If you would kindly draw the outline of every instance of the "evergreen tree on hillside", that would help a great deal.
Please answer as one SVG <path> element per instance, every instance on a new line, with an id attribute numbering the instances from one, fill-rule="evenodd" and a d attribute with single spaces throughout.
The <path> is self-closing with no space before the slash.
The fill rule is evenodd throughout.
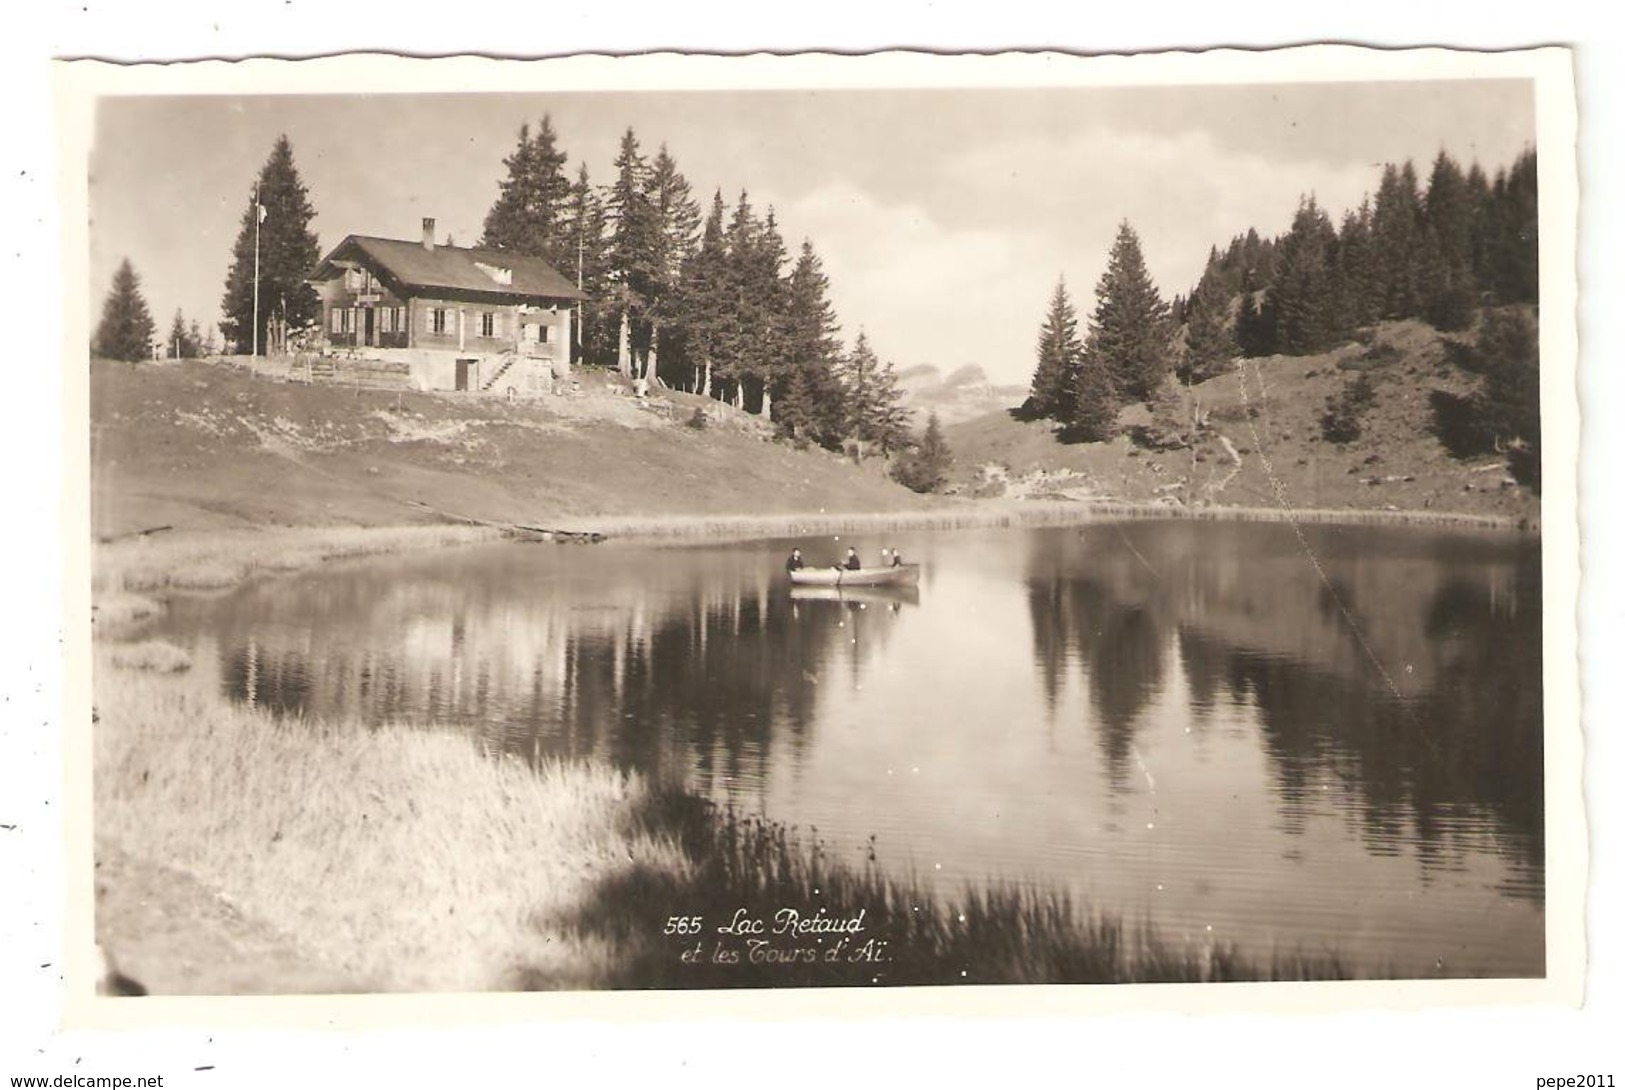
<path id="1" fill-rule="evenodd" d="M 1201 383 L 1226 371 L 1239 350 L 1229 319 L 1229 293 L 1225 290 L 1217 263 L 1210 259 L 1210 264 L 1186 306 L 1185 341 L 1183 354 L 1177 368 L 1178 377 L 1187 384 Z"/>
<path id="2" fill-rule="evenodd" d="M 1474 222 L 1473 198 L 1465 176 L 1445 152 L 1441 151 L 1435 160 L 1424 201 L 1425 227 L 1422 268 L 1423 313 L 1429 322 L 1442 330 L 1460 330 L 1470 325 L 1477 300 L 1477 288 L 1472 267 Z"/>
<path id="3" fill-rule="evenodd" d="M 799 257 L 789 278 L 782 346 L 784 366 L 774 397 L 775 418 L 781 430 L 797 439 L 809 439 L 829 447 L 839 444 L 843 411 L 841 389 L 835 374 L 840 360 L 839 324 L 828 298 L 829 283 L 810 240 L 803 242 Z"/>
<path id="4" fill-rule="evenodd" d="M 572 188 L 564 169 L 567 157 L 557 146 L 557 137 L 549 116 L 545 114 L 535 138 L 531 137 L 528 124 L 521 126 L 517 148 L 503 163 L 508 175 L 500 184 L 499 194 L 486 216 L 479 246 L 540 257 L 564 271 L 574 267 L 576 256 L 568 228 Z"/>
<path id="5" fill-rule="evenodd" d="M 634 326 L 642 322 L 652 280 L 656 274 L 659 224 L 648 199 L 648 164 L 642 155 L 633 129 L 629 127 L 623 135 L 614 165 L 616 176 L 609 190 L 607 210 L 611 225 L 607 257 L 610 289 L 617 320 L 617 363 L 623 374 L 631 376 Z"/>
<path id="6" fill-rule="evenodd" d="M 860 461 L 876 448 L 884 456 L 907 445 L 909 414 L 902 404 L 903 395 L 892 364 L 879 361 L 864 332 L 860 332 L 850 351 L 841 361 L 840 377 L 846 410 L 845 433 L 856 444 L 857 456 Z"/>
<path id="7" fill-rule="evenodd" d="M 139 279 L 127 257 L 121 263 L 115 273 L 110 290 L 104 301 L 103 312 L 90 348 L 93 355 L 109 359 L 135 361 L 149 358 L 155 327 L 140 287 Z"/>
<path id="8" fill-rule="evenodd" d="M 1538 175 L 1535 151 L 1529 150 L 1519 156 L 1510 169 L 1497 175 L 1489 201 L 1487 236 L 1489 282 L 1499 303 L 1538 302 Z"/>
<path id="9" fill-rule="evenodd" d="M 189 327 L 186 323 L 180 310 L 176 309 L 171 325 L 162 348 L 163 354 L 171 358 L 184 359 L 198 358 L 201 354 L 201 341 L 197 334 L 197 327 L 195 322 Z"/>
<path id="10" fill-rule="evenodd" d="M 1076 405 L 1064 431 L 1067 437 L 1089 442 L 1110 440 L 1117 435 L 1117 419 L 1121 405 L 1107 361 L 1103 355 L 1085 350 L 1080 366 L 1076 386 Z"/>
<path id="11" fill-rule="evenodd" d="M 1128 400 L 1147 400 L 1171 368 L 1169 313 L 1146 268 L 1137 234 L 1126 220 L 1121 223 L 1108 260 L 1108 266 L 1096 289 L 1096 305 L 1085 345 L 1085 357 L 1093 356 L 1102 362 L 1117 394 Z"/>
<path id="12" fill-rule="evenodd" d="M 700 224 L 700 213 L 688 182 L 663 143 L 648 177 L 646 201 L 651 221 L 651 249 L 643 312 L 646 325 L 639 338 L 643 361 L 639 374 L 646 378 L 657 373 L 662 330 L 676 335 L 681 309 L 681 274 L 695 246 Z"/>
<path id="13" fill-rule="evenodd" d="M 297 171 L 288 137 L 279 136 L 251 192 L 243 214 L 222 301 L 221 332 L 237 353 L 248 353 L 256 342 L 262 351 L 266 343 L 266 328 L 273 319 L 282 320 L 292 332 L 307 328 L 320 318 L 320 300 L 307 278 L 320 259 L 317 236 L 308 226 L 316 214 Z M 255 297 L 255 250 L 256 224 L 258 228 L 258 331 L 254 329 Z"/>
<path id="14" fill-rule="evenodd" d="M 744 271 L 749 327 L 752 331 L 747 382 L 746 408 L 770 416 L 772 391 L 782 387 L 784 330 L 788 306 L 788 287 L 785 275 L 787 254 L 774 209 L 770 207 L 755 239 Z"/>
<path id="15" fill-rule="evenodd" d="M 1475 160 L 1466 176 L 1466 186 L 1471 213 L 1471 221 L 1469 245 L 1470 262 L 1475 282 L 1481 291 L 1491 291 L 1494 287 L 1489 258 L 1489 227 L 1491 220 L 1491 182 L 1479 164 Z"/>
<path id="16" fill-rule="evenodd" d="M 1376 320 L 1382 309 L 1384 286 L 1375 261 L 1372 233 L 1372 209 L 1369 199 L 1364 199 L 1358 209 L 1346 213 L 1338 233 L 1336 255 L 1332 276 L 1336 324 L 1340 329 L 1350 330 L 1370 324 Z"/>
<path id="17" fill-rule="evenodd" d="M 565 226 L 568 252 L 564 263 L 558 266 L 588 298 L 580 306 L 576 333 L 578 358 L 589 363 L 607 366 L 615 361 L 619 314 L 611 297 L 607 245 L 607 217 L 603 202 L 591 182 L 587 165 L 579 165 L 576 183 L 572 184 Z"/>
<path id="18" fill-rule="evenodd" d="M 1421 312 L 1423 303 L 1421 259 L 1423 242 L 1421 212 L 1414 167 L 1408 160 L 1401 169 L 1386 164 L 1375 202 L 1372 219 L 1373 257 L 1382 280 L 1382 307 L 1378 317 L 1396 319 L 1415 316 Z"/>
<path id="19" fill-rule="evenodd" d="M 1290 230 L 1277 248 L 1276 281 L 1269 294 L 1274 305 L 1276 351 L 1301 356 L 1322 351 L 1342 332 L 1337 321 L 1337 298 L 1332 273 L 1338 239 L 1328 217 L 1311 196 L 1301 201 Z"/>
<path id="20" fill-rule="evenodd" d="M 1078 335 L 1076 313 L 1068 294 L 1063 276 L 1057 283 L 1046 318 L 1040 330 L 1037 363 L 1031 382 L 1029 409 L 1033 416 L 1065 422 L 1070 420 L 1076 408 L 1077 382 L 1083 354 L 1083 345 Z"/>
<path id="21" fill-rule="evenodd" d="M 746 192 L 742 192 L 727 230 L 727 294 L 728 318 L 718 345 L 719 373 L 729 385 L 723 396 L 731 395 L 736 404 L 751 411 L 760 411 L 779 372 L 779 357 L 787 306 L 787 286 L 784 278 L 785 248 L 771 208 L 765 220 L 757 219 Z"/>
<path id="22" fill-rule="evenodd" d="M 1250 276 L 1244 281 L 1241 296 L 1241 303 L 1237 318 L 1236 335 L 1238 346 L 1244 355 L 1250 358 L 1270 356 L 1276 353 L 1275 323 L 1272 304 L 1265 293 L 1259 291 Z"/>
<path id="23" fill-rule="evenodd" d="M 1541 436 L 1538 327 L 1522 308 L 1487 313 L 1484 318 L 1473 353 L 1476 367 L 1484 376 L 1483 386 L 1472 400 L 1482 428 L 1492 440 L 1492 447 L 1509 451 L 1509 465 L 1517 479 L 1539 491 Z"/>
<path id="24" fill-rule="evenodd" d="M 713 370 L 716 365 L 720 344 L 732 329 L 733 311 L 724 220 L 725 212 L 721 194 L 716 191 L 702 231 L 699 244 L 686 261 L 679 292 L 681 322 L 684 332 L 684 364 L 691 370 L 690 389 L 708 398 L 713 393 Z"/>
<path id="25" fill-rule="evenodd" d="M 906 453 L 898 459 L 892 470 L 893 479 L 914 491 L 924 493 L 939 491 L 946 483 L 952 460 L 936 411 L 931 411 L 923 437 L 916 448 Z"/>

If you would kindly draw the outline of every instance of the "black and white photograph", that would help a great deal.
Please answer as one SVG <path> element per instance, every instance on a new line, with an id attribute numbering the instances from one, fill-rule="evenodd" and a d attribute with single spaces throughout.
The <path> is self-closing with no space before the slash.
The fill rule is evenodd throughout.
<path id="1" fill-rule="evenodd" d="M 1483 983 L 1489 996 L 1570 996 L 1579 972 L 1584 827 L 1562 783 L 1579 772 L 1572 633 L 1576 570 L 1573 530 L 1573 106 L 1565 53 L 1549 49 L 1477 62 L 1332 49 L 1269 65 L 1018 64 L 1002 58 L 845 58 L 822 80 L 794 57 L 660 67 L 654 89 L 625 78 L 587 87 L 566 61 L 439 86 L 437 61 L 309 61 L 215 81 L 185 70 L 83 73 L 83 341 L 62 365 L 85 374 L 87 661 L 83 905 L 101 995 L 176 997 L 1179 984 L 1192 1002 L 1233 981 L 1301 986 L 1335 1007 L 1338 982 Z"/>

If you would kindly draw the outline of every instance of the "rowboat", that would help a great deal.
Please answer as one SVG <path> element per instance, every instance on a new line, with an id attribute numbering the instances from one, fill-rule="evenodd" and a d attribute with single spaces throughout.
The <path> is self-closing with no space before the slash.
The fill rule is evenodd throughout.
<path id="1" fill-rule="evenodd" d="M 857 587 L 862 586 L 913 586 L 919 582 L 920 565 L 907 563 L 890 567 L 849 569 L 839 568 L 819 568 L 807 567 L 789 572 L 790 581 L 795 585 L 812 586 Z"/>

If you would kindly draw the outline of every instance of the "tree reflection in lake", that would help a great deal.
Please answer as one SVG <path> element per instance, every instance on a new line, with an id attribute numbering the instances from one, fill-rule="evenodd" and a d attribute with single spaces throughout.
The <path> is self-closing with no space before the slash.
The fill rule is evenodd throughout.
<path id="1" fill-rule="evenodd" d="M 1065 662 L 1075 661 L 1089 689 L 1109 784 L 1124 789 L 1138 716 L 1162 683 L 1164 649 L 1179 655 L 1194 721 L 1220 698 L 1256 707 L 1283 830 L 1299 835 L 1314 816 L 1328 812 L 1328 783 L 1354 787 L 1358 804 L 1342 814 L 1359 825 L 1369 852 L 1394 853 L 1414 842 L 1426 871 L 1455 867 L 1466 849 L 1501 852 L 1518 866 L 1509 890 L 1540 899 L 1543 861 L 1541 631 L 1538 547 L 1505 548 L 1469 535 L 1417 535 L 1424 548 L 1390 531 L 1376 536 L 1403 544 L 1400 556 L 1370 557 L 1350 548 L 1337 528 L 1308 527 L 1305 536 L 1319 569 L 1285 526 L 1174 525 L 1095 528 L 1033 548 L 1027 586 L 1040 682 L 1053 709 Z M 1142 538 L 1127 551 L 1110 549 L 1110 534 Z"/>
<path id="2" fill-rule="evenodd" d="M 879 653 L 898 610 L 918 603 L 917 591 L 790 592 L 761 567 L 720 563 L 700 550 L 671 550 L 662 565 L 638 571 L 609 549 L 593 554 L 611 559 L 587 578 L 536 580 L 530 566 L 502 550 L 483 550 L 474 563 L 481 575 L 411 563 L 405 579 L 395 565 L 358 565 L 334 579 L 325 573 L 248 587 L 234 594 L 230 610 L 183 602 L 175 620 L 185 629 L 188 613 L 206 608 L 221 646 L 222 685 L 233 697 L 292 716 L 455 725 L 526 759 L 601 757 L 651 776 L 697 779 L 701 790 L 763 780 L 775 744 L 797 751 L 805 744 L 821 685 L 861 683 L 865 663 Z"/>
<path id="3" fill-rule="evenodd" d="M 349 564 L 248 586 L 216 599 L 179 600 L 160 626 L 235 697 L 292 715 L 455 728 L 526 760 L 593 758 L 685 785 L 737 809 L 818 830 L 833 851 L 859 861 L 874 835 L 885 863 L 951 891 L 965 881 L 1035 883 L 1183 935 L 1217 935 L 1262 958 L 1300 944 L 1336 952 L 1366 972 L 1538 973 L 1544 957 L 1539 545 L 1498 535 L 1381 529 L 1289 526 L 1174 521 L 1092 525 L 1081 530 L 923 534 L 886 542 L 925 562 L 922 587 L 905 593 L 787 587 L 780 565 L 790 543 L 576 549 L 503 545 Z"/>

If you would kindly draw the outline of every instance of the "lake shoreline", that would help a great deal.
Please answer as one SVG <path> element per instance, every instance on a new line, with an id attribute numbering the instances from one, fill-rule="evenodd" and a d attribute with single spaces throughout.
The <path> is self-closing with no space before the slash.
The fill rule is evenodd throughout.
<path id="1" fill-rule="evenodd" d="M 1018 504 L 989 503 L 906 512 L 624 516 L 578 521 L 613 542 L 728 541 L 847 534 L 1066 527 L 1129 520 L 1160 520 L 1401 526 L 1539 535 L 1539 527 L 1507 518 L 1450 512 L 1220 507 L 1191 508 L 1159 504 L 1024 501 Z M 99 614 L 124 620 L 126 611 L 151 612 L 143 603 L 170 593 L 219 592 L 257 577 L 299 570 L 329 561 L 504 541 L 501 527 L 447 522 L 390 526 L 308 527 L 284 526 L 234 530 L 168 531 L 98 543 L 93 552 L 92 588 Z"/>

